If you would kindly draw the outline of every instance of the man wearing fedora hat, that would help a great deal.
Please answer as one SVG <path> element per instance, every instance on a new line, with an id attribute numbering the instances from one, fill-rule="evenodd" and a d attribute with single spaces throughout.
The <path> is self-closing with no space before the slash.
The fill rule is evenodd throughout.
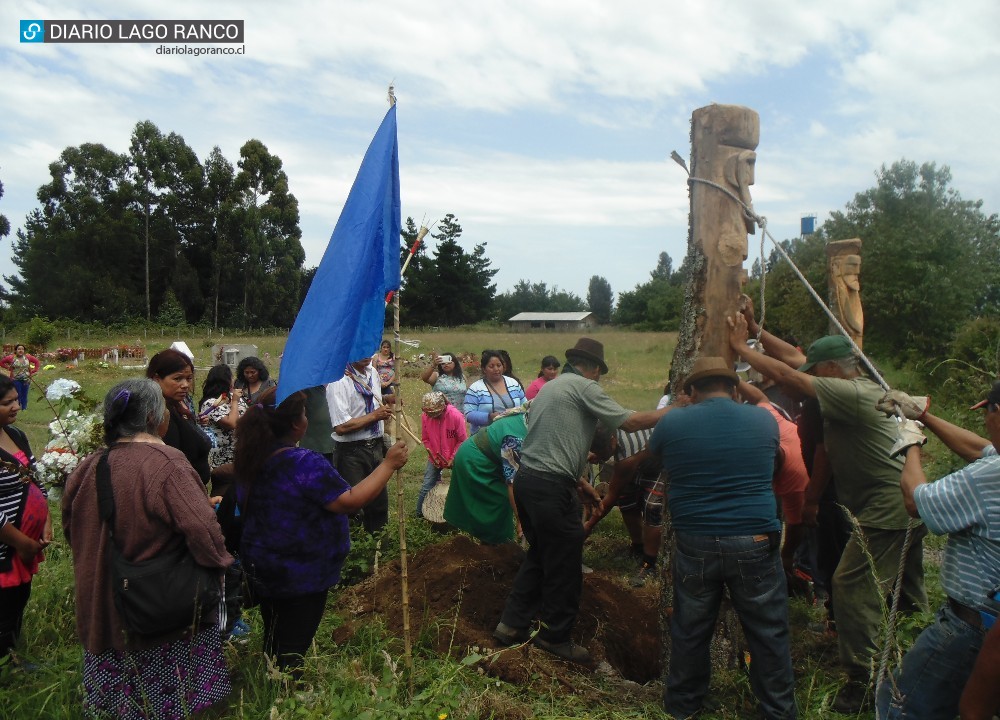
<path id="1" fill-rule="evenodd" d="M 983 400 L 971 409 L 983 409 L 988 440 L 929 413 L 929 398 L 911 396 L 899 391 L 891 391 L 880 400 L 878 408 L 891 415 L 901 412 L 907 419 L 899 449 L 905 458 L 900 484 L 908 514 L 923 519 L 932 533 L 948 536 L 941 566 L 941 585 L 948 598 L 937 613 L 935 622 L 923 630 L 890 680 L 882 683 L 876 702 L 879 717 L 885 720 L 955 717 L 959 711 L 959 700 L 988 628 L 995 624 L 998 605 L 995 597 L 1000 586 L 1000 459 L 996 449 L 1000 443 L 1000 382 L 996 382 Z M 929 484 L 921 465 L 921 446 L 925 440 L 918 422 L 935 434 L 951 450 L 971 464 Z M 996 671 L 992 681 L 981 686 L 993 700 L 983 717 L 991 717 L 1000 704 Z"/>
<path id="2" fill-rule="evenodd" d="M 582 337 L 565 354 L 567 361 L 560 376 L 550 381 L 536 397 L 526 415 L 527 433 L 522 447 L 520 468 L 514 478 L 514 499 L 529 549 L 517 573 L 494 637 L 504 645 L 526 641 L 536 617 L 542 622 L 534 641 L 538 647 L 573 662 L 587 662 L 590 654 L 571 640 L 582 591 L 582 558 L 585 534 L 579 492 L 596 502 L 600 499 L 590 485 L 580 480 L 598 421 L 611 430 L 619 428 L 630 431 L 652 427 L 667 410 L 630 412 L 610 398 L 597 382 L 602 374 L 608 373 L 602 342 Z"/>
<path id="3" fill-rule="evenodd" d="M 910 518 L 899 496 L 899 482 L 903 467 L 897 444 L 899 433 L 897 422 L 875 408 L 884 390 L 864 373 L 850 341 L 842 336 L 826 336 L 813 342 L 806 354 L 766 333 L 767 356 L 746 346 L 748 327 L 743 314 L 730 317 L 730 347 L 755 369 L 804 396 L 817 398 L 824 423 L 824 441 L 839 501 L 857 521 L 832 579 L 832 598 L 836 617 L 839 659 L 849 679 L 833 703 L 833 709 L 852 715 L 873 705 L 872 670 L 877 654 L 883 618 L 882 605 L 901 561 Z M 928 603 L 924 585 L 922 541 L 928 530 L 921 522 L 911 529 L 911 543 L 903 560 L 904 568 L 898 607 L 903 612 L 926 611 Z M 813 477 L 806 493 L 807 505 L 819 498 L 823 491 Z"/>
<path id="4" fill-rule="evenodd" d="M 766 718 L 772 720 L 796 718 L 788 620 L 787 590 L 779 552 L 781 526 L 771 482 L 781 439 L 775 418 L 765 409 L 736 402 L 739 377 L 722 357 L 698 357 L 683 386 L 692 403 L 671 413 L 658 423 L 649 442 L 649 451 L 660 458 L 671 483 L 667 495 L 675 542 L 672 566 L 674 601 L 670 627 L 672 660 L 664 688 L 664 709 L 675 718 L 686 718 L 700 711 L 709 689 L 711 669 L 709 649 L 724 589 L 728 589 L 745 634 L 752 659 L 749 679 Z"/>

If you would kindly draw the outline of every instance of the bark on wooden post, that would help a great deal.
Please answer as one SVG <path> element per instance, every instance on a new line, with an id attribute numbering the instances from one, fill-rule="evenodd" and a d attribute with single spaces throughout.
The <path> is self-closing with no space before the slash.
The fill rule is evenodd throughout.
<path id="1" fill-rule="evenodd" d="M 864 323 L 863 310 L 861 302 L 859 276 L 861 268 L 861 238 L 846 239 L 827 243 L 828 271 L 829 305 L 839 321 L 860 349 L 862 348 Z M 831 322 L 830 334 L 840 333 Z"/>
<path id="2" fill-rule="evenodd" d="M 729 347 L 727 316 L 734 314 L 746 275 L 743 264 L 747 256 L 747 235 L 756 229 L 739 203 L 720 189 L 695 180 L 689 185 L 690 207 L 686 286 L 679 335 L 672 362 L 670 380 L 672 394 L 681 393 L 684 379 L 691 371 L 695 358 L 701 356 L 720 356 L 733 364 L 735 357 Z M 691 176 L 713 182 L 727 189 L 749 206 L 751 200 L 749 188 L 754 182 L 755 151 L 759 138 L 759 115 L 747 107 L 729 105 L 711 105 L 694 111 L 692 118 Z M 744 662 L 742 634 L 735 613 L 724 601 L 711 648 L 712 665 L 715 670 L 735 667 Z M 663 578 L 660 603 L 664 680 L 669 669 L 669 638 L 668 613 L 673 599 L 669 559 L 673 548 L 670 515 L 664 507 L 664 528 L 662 545 L 665 573 Z"/>
<path id="3" fill-rule="evenodd" d="M 689 269 L 678 342 L 674 355 L 671 382 L 673 392 L 680 392 L 683 379 L 690 371 L 696 356 L 722 356 L 731 363 L 735 359 L 728 346 L 726 317 L 734 312 L 741 291 L 740 280 L 747 255 L 747 233 L 754 233 L 754 225 L 734 199 L 717 188 L 697 181 L 690 184 L 690 209 L 687 265 Z M 755 149 L 759 139 L 759 115 L 754 111 L 743 106 L 711 105 L 694 111 L 692 118 L 692 133 L 691 175 L 723 186 L 749 205 L 750 199 L 749 187 L 754 183 Z"/>

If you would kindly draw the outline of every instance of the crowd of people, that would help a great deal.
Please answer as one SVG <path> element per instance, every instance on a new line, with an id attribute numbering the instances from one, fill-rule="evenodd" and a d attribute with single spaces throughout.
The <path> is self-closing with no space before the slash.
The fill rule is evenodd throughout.
<path id="1" fill-rule="evenodd" d="M 655 410 L 629 410 L 613 400 L 599 384 L 609 369 L 601 342 L 583 337 L 565 351 L 565 363 L 546 355 L 535 380 L 525 390 L 504 350 L 482 351 L 481 378 L 468 384 L 457 354 L 435 352 L 420 377 L 431 389 L 421 398 L 421 439 L 428 456 L 415 510 L 420 517 L 427 494 L 449 479 L 443 520 L 488 544 L 521 540 L 527 549 L 493 634 L 504 647 L 529 642 L 563 660 L 587 664 L 591 655 L 574 630 L 583 590 L 583 545 L 596 524 L 618 506 L 639 568 L 633 586 L 656 577 L 665 514 L 670 517 L 667 565 L 674 598 L 663 706 L 673 718 L 688 718 L 704 710 L 711 678 L 710 644 L 724 595 L 732 602 L 748 646 L 750 683 L 765 718 L 797 718 L 788 607 L 801 557 L 825 595 L 845 681 L 832 709 L 852 714 L 876 707 L 880 718 L 989 718 L 1000 705 L 1000 623 L 993 629 L 1000 598 L 1000 381 L 975 408 L 985 410 L 987 438 L 931 414 L 929 399 L 885 390 L 873 380 L 851 342 L 840 336 L 821 337 L 805 351 L 757 327 L 750 305 L 730 319 L 729 347 L 754 373 L 749 384 L 721 357 L 703 356 Z M 389 521 L 387 482 L 409 457 L 409 445 L 391 438 L 386 425 L 401 399 L 391 346 L 385 341 L 375 355 L 348 362 L 341 379 L 276 400 L 276 383 L 258 357 L 209 369 L 195 407 L 193 358 L 173 348 L 152 356 L 143 379 L 124 380 L 109 391 L 103 402 L 105 448 L 85 459 L 67 480 L 62 506 L 63 530 L 74 558 L 77 630 L 83 649 L 83 684 L 87 711 L 122 718 L 179 717 L 217 704 L 232 690 L 222 648 L 225 637 L 250 631 L 239 619 L 241 607 L 260 607 L 264 652 L 296 679 L 350 549 L 350 523 L 377 534 Z M 0 379 L 0 659 L 16 644 L 33 579 L 53 532 L 45 490 L 31 480 L 32 449 L 14 422 L 26 402 L 16 376 L 34 370 L 19 345 Z M 146 563 L 181 555 L 215 579 L 188 622 L 151 635 L 137 630 L 117 579 L 122 562 Z M 886 606 L 904 614 L 928 609 L 921 542 L 928 532 L 948 536 L 940 577 L 947 600 L 893 673 L 877 678 Z M 929 483 L 920 459 L 927 429 L 970 465 Z M 613 458 L 609 483 L 599 493 L 587 465 Z"/>

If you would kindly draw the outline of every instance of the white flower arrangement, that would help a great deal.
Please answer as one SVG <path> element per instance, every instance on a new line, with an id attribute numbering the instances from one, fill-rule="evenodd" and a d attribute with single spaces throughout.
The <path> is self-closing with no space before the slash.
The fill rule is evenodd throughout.
<path id="1" fill-rule="evenodd" d="M 52 382 L 44 394 L 56 418 L 48 425 L 51 437 L 44 452 L 35 462 L 37 479 L 50 487 L 63 487 L 68 476 L 77 466 L 81 459 L 101 446 L 103 439 L 103 420 L 98 414 L 81 412 L 81 408 L 86 407 L 90 404 L 78 383 L 60 377 Z"/>
<path id="2" fill-rule="evenodd" d="M 81 386 L 76 382 L 72 380 L 63 378 L 58 378 L 51 383 L 47 389 L 45 395 L 47 400 L 52 403 L 60 403 L 68 400 L 72 400 L 81 390 Z"/>

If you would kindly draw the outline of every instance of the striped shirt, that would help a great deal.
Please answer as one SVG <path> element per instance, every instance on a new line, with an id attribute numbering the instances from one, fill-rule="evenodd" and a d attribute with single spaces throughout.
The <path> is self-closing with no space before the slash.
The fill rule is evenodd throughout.
<path id="1" fill-rule="evenodd" d="M 629 432 L 623 430 L 619 428 L 616 432 L 617 440 L 617 446 L 615 454 L 615 460 L 620 461 L 624 460 L 646 449 L 648 445 L 649 439 L 652 434 L 652 428 Z"/>
<path id="2" fill-rule="evenodd" d="M 988 446 L 979 460 L 935 482 L 917 486 L 914 491 L 914 501 L 921 517 L 931 532 L 948 535 L 941 571 L 941 585 L 950 598 L 969 607 L 982 608 L 985 598 L 1000 586 L 1000 457 L 993 446 Z"/>
<path id="3" fill-rule="evenodd" d="M 470 425 L 469 432 L 470 437 L 480 429 L 490 424 L 489 415 L 494 412 L 498 413 L 522 405 L 525 401 L 524 391 L 516 380 L 507 376 L 503 376 L 507 392 L 503 395 L 499 394 L 488 385 L 485 380 L 481 379 L 469 386 L 464 397 L 464 414 Z"/>
<path id="4" fill-rule="evenodd" d="M 17 520 L 22 501 L 28 491 L 21 474 L 6 467 L 0 467 L 0 528 Z M 18 428 L 8 427 L 3 428 L 15 443 L 21 449 L 28 461 L 29 467 L 36 460 L 32 454 L 25 435 Z M 16 465 L 23 465 L 16 457 L 0 449 L 0 459 Z M 11 547 L 0 542 L 0 565 L 10 556 Z M 46 494 L 43 487 L 42 492 Z"/>

